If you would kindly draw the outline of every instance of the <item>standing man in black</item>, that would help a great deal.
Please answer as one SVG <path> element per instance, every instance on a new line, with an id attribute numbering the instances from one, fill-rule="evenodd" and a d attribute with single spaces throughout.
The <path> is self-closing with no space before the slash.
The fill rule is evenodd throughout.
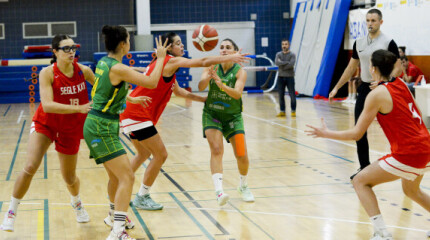
<path id="1" fill-rule="evenodd" d="M 282 50 L 276 54 L 275 61 L 275 65 L 279 66 L 278 73 L 278 90 L 280 107 L 280 111 L 276 117 L 286 117 L 285 110 L 285 87 L 287 87 L 290 96 L 291 104 L 291 116 L 294 117 L 296 116 L 296 102 L 295 87 L 294 72 L 294 68 L 296 57 L 294 53 L 289 50 L 290 44 L 287 39 L 282 39 Z"/>
<path id="2" fill-rule="evenodd" d="M 392 73 L 393 76 L 398 76 L 401 72 L 401 67 L 398 48 L 397 44 L 389 37 L 380 31 L 380 25 L 383 23 L 381 10 L 376 9 L 370 9 L 366 15 L 366 20 L 368 31 L 368 35 L 362 38 L 356 40 L 353 46 L 353 54 L 347 67 L 338 82 L 330 93 L 329 98 L 330 102 L 334 98 L 338 91 L 353 75 L 359 65 L 361 69 L 362 84 L 357 89 L 357 98 L 354 113 L 356 123 L 364 107 L 365 100 L 368 94 L 378 83 L 372 81 L 372 77 L 370 71 L 370 59 L 372 54 L 377 50 L 382 49 L 387 50 L 395 54 L 398 58 L 394 69 Z M 369 146 L 366 132 L 361 139 L 356 142 L 357 146 L 357 152 L 360 164 L 360 167 L 357 172 L 350 177 L 352 179 L 360 171 L 370 164 L 369 155 Z"/>

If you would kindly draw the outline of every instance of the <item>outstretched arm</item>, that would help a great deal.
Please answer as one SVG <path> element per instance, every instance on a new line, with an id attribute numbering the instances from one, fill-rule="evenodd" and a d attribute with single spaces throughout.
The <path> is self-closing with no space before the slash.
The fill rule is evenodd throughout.
<path id="1" fill-rule="evenodd" d="M 177 81 L 175 81 L 175 83 L 174 87 L 173 92 L 176 96 L 186 98 L 194 101 L 205 102 L 207 97 L 200 96 L 192 93 L 180 87 Z"/>

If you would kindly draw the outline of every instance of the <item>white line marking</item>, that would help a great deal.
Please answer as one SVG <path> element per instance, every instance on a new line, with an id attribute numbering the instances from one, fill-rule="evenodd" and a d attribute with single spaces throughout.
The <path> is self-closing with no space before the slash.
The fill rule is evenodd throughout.
<path id="1" fill-rule="evenodd" d="M 24 112 L 24 110 L 21 110 L 20 114 L 18 118 L 17 123 L 20 123 L 22 117 Z"/>
<path id="2" fill-rule="evenodd" d="M 246 213 L 259 214 L 266 215 L 285 216 L 303 218 L 322 220 L 335 221 L 339 222 L 352 223 L 370 225 L 372 224 L 369 222 L 364 222 L 352 220 L 325 217 L 311 216 L 294 214 L 284 213 L 274 213 L 268 212 L 246 211 L 242 211 L 240 212 Z M 217 211 L 238 212 L 238 211 L 234 209 L 218 208 L 187 208 L 190 210 L 200 210 Z M 423 232 L 427 232 L 428 230 L 412 228 L 403 227 L 399 226 L 387 225 L 387 227 L 401 229 L 414 231 Z"/>

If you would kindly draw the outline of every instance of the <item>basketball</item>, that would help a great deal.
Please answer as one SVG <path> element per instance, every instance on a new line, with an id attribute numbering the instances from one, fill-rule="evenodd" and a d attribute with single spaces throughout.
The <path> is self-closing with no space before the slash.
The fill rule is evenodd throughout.
<path id="1" fill-rule="evenodd" d="M 192 37 L 193 45 L 200 51 L 207 52 L 205 51 L 210 51 L 215 48 L 218 42 L 218 34 L 215 28 L 212 27 L 208 25 L 200 25 L 199 27 L 194 30 Z"/>

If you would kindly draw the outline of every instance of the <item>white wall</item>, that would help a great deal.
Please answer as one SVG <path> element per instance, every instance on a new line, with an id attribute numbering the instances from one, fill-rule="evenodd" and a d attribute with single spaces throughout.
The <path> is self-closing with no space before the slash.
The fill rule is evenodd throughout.
<path id="1" fill-rule="evenodd" d="M 186 48 L 189 52 L 189 56 L 193 58 L 199 58 L 207 56 L 219 55 L 219 46 L 222 39 L 227 38 L 233 39 L 240 49 L 241 47 L 243 53 L 255 54 L 255 23 L 252 21 L 248 22 L 234 22 L 212 23 L 198 23 L 164 24 L 151 24 L 151 31 L 181 31 L 186 30 L 187 40 L 187 44 Z M 204 52 L 198 51 L 194 46 L 192 42 L 192 35 L 195 29 L 202 24 L 208 24 L 217 30 L 219 37 L 218 45 L 212 51 Z M 198 83 L 204 68 L 191 68 L 190 73 L 193 79 L 189 84 L 193 91 L 198 91 Z M 246 86 L 256 86 L 256 81 L 255 72 L 248 72 L 248 76 Z"/>

